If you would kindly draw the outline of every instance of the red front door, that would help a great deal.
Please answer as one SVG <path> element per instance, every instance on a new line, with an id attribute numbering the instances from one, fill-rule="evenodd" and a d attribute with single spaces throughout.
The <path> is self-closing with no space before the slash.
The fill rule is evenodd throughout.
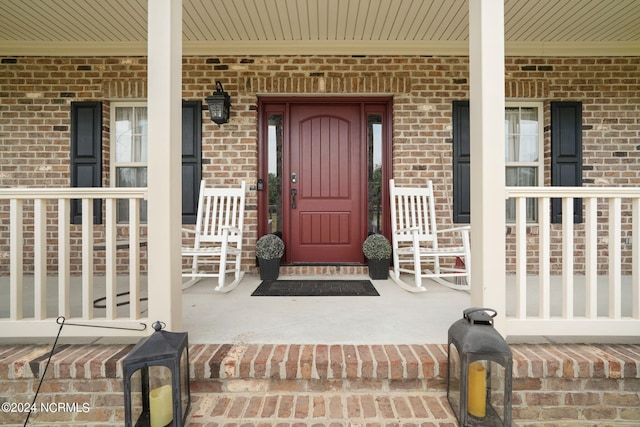
<path id="1" fill-rule="evenodd" d="M 284 164 L 283 189 L 284 202 L 288 263 L 361 263 L 363 259 L 361 245 L 366 235 L 366 160 L 365 143 L 362 139 L 361 103 L 319 104 L 294 104 L 290 106 L 289 148 L 289 161 Z"/>

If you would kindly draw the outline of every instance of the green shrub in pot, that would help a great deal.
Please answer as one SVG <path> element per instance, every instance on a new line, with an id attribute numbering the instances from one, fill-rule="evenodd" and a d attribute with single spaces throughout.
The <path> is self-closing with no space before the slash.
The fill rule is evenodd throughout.
<path id="1" fill-rule="evenodd" d="M 392 249 L 391 245 L 387 238 L 380 234 L 371 234 L 365 240 L 363 244 L 363 252 L 368 261 L 369 271 L 370 277 L 375 280 L 383 280 L 388 278 Z"/>

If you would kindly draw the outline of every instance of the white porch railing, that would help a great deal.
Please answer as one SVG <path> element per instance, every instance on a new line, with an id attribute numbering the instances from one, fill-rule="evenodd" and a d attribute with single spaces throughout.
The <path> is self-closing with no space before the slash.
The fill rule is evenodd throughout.
<path id="1" fill-rule="evenodd" d="M 146 197 L 146 188 L 6 188 L 0 190 L 0 217 L 2 221 L 2 246 L 8 249 L 9 278 L 6 277 L 6 255 L 2 265 L 4 272 L 0 275 L 4 296 L 8 286 L 8 297 L 0 308 L 0 337 L 30 337 L 55 336 L 59 328 L 56 322 L 59 316 L 64 316 L 67 323 L 80 323 L 104 328 L 66 327 L 63 334 L 67 336 L 138 336 L 142 333 L 127 329 L 140 329 L 148 320 L 142 316 L 141 299 L 140 250 L 142 230 L 139 216 L 141 200 Z M 117 232 L 127 236 L 128 260 L 121 260 L 125 267 L 117 268 Z M 117 224 L 117 200 L 128 200 L 129 215 L 128 224 Z M 82 225 L 70 225 L 72 200 L 80 200 L 82 211 Z M 104 221 L 100 226 L 93 223 L 93 203 L 95 199 L 103 200 Z M 127 293 L 128 309 L 118 309 L 118 282 L 123 282 Z M 104 271 L 100 265 L 99 286 L 96 282 L 95 255 L 96 250 L 104 251 Z M 101 309 L 94 309 L 96 299 L 103 301 Z M 95 236 L 105 241 L 96 248 Z M 73 265 L 81 277 L 75 277 L 71 271 Z M 25 274 L 25 261 L 28 261 L 29 274 Z M 47 288 L 58 295 L 47 295 Z M 57 263 L 57 269 L 47 267 Z"/>
<path id="2" fill-rule="evenodd" d="M 514 286 L 507 301 L 506 335 L 554 336 L 640 336 L 640 188 L 566 187 L 507 187 L 507 197 L 515 199 L 516 209 L 516 224 L 509 224 L 515 231 L 515 269 Z M 525 206 L 528 198 L 538 200 L 538 224 L 527 224 Z M 562 224 L 552 225 L 550 215 L 551 199 L 562 199 Z M 583 198 L 584 221 L 580 224 L 574 224 L 574 198 Z M 537 227 L 539 235 L 527 234 L 527 227 Z M 552 264 L 562 272 L 557 276 L 552 276 Z"/>

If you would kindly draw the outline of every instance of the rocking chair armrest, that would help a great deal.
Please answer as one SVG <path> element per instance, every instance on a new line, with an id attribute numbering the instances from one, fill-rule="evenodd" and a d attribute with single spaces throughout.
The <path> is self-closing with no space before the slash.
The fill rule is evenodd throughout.
<path id="1" fill-rule="evenodd" d="M 409 232 L 415 233 L 420 231 L 421 230 L 417 227 L 408 227 L 410 228 L 405 228 L 399 229 L 394 231 L 394 233 L 399 234 L 403 234 Z"/>
<path id="2" fill-rule="evenodd" d="M 437 233 L 440 234 L 448 232 L 469 232 L 472 228 L 468 225 L 465 226 L 453 227 L 452 228 L 442 229 L 437 230 Z"/>
<path id="3" fill-rule="evenodd" d="M 181 227 L 181 231 L 186 233 L 195 234 L 196 234 L 196 231 L 192 229 L 182 228 Z"/>
<path id="4" fill-rule="evenodd" d="M 223 231 L 226 230 L 229 232 L 233 232 L 238 234 L 242 231 L 239 228 L 231 226 L 222 226 L 221 228 Z"/>

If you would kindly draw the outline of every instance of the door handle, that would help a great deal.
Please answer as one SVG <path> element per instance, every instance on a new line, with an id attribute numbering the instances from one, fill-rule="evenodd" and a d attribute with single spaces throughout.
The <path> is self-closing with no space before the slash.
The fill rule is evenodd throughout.
<path id="1" fill-rule="evenodd" d="M 290 190 L 291 202 L 291 209 L 296 209 L 296 203 L 297 189 L 292 189 Z"/>

